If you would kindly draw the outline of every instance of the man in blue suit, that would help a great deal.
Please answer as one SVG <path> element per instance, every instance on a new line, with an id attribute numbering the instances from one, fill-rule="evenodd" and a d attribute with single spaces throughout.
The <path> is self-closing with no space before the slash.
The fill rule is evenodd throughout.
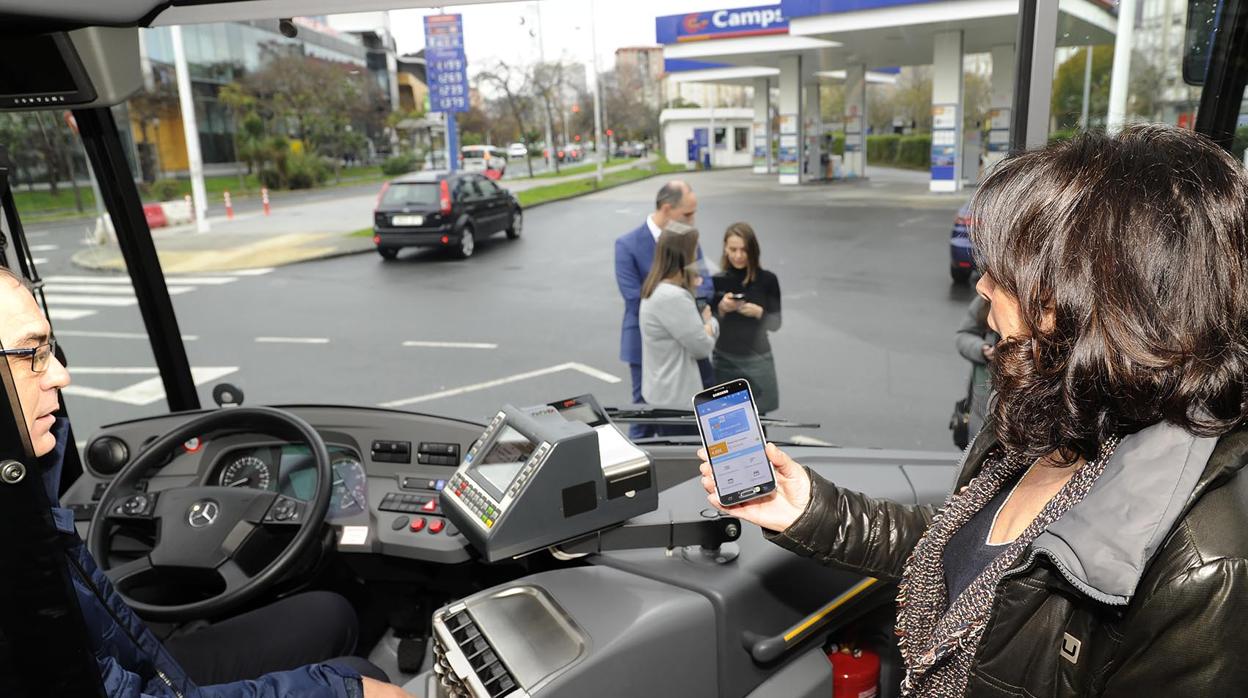
<path id="1" fill-rule="evenodd" d="M 689 184 L 679 180 L 674 180 L 662 185 L 656 197 L 655 210 L 640 227 L 621 236 L 615 241 L 615 271 L 617 283 L 625 303 L 621 334 L 620 359 L 630 365 L 633 403 L 640 404 L 645 402 L 641 393 L 642 371 L 642 344 L 639 321 L 640 294 L 643 283 L 651 268 L 657 240 L 664 227 L 672 220 L 693 226 L 697 207 L 697 199 Z M 709 302 L 713 294 L 713 284 L 699 247 L 697 254 L 699 273 L 702 279 L 697 295 Z M 709 385 L 712 374 L 709 360 L 698 361 L 704 386 Z"/>

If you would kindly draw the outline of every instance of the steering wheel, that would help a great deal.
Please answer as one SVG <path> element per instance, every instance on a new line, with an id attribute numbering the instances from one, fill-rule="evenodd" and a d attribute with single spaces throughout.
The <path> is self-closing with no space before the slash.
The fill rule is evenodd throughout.
<path id="1" fill-rule="evenodd" d="M 127 604 L 142 616 L 157 621 L 180 621 L 222 615 L 261 594 L 283 577 L 320 538 L 320 532 L 328 511 L 332 491 L 331 462 L 324 440 L 306 421 L 288 412 L 268 407 L 240 407 L 214 411 L 189 421 L 158 438 L 115 476 L 101 497 L 93 515 L 88 536 L 88 549 L 102 569 L 109 560 L 113 522 L 155 521 L 157 533 L 156 546 L 141 558 L 104 570 Z M 315 494 L 306 502 L 266 490 L 217 486 L 190 486 L 154 492 L 142 492 L 135 484 L 151 470 L 162 465 L 162 457 L 193 437 L 229 428 L 278 434 L 292 433 L 311 450 L 317 475 Z M 185 572 L 203 574 L 217 573 L 225 586 L 213 596 L 189 603 L 165 605 L 137 601 L 125 593 L 126 586 L 142 576 Z M 293 528 L 298 530 L 283 551 L 259 571 L 250 574 L 236 559 L 253 532 L 262 526 Z"/>

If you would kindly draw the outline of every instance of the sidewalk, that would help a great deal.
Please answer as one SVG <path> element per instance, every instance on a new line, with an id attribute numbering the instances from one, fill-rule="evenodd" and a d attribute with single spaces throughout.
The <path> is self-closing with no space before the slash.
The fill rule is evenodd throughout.
<path id="1" fill-rule="evenodd" d="M 233 271 L 252 268 L 266 268 L 375 250 L 371 237 L 352 234 L 371 225 L 377 193 L 364 194 L 354 193 L 339 197 L 297 198 L 285 202 L 280 195 L 274 196 L 271 215 L 266 216 L 259 210 L 236 214 L 232 220 L 222 216 L 209 216 L 210 233 L 197 233 L 193 225 L 154 230 L 152 235 L 165 274 L 188 274 Z M 75 265 L 93 270 L 125 271 L 124 261 L 115 241 L 77 252 L 72 258 Z M 507 182 L 504 186 L 513 192 L 596 177 L 594 171 L 563 177 Z M 607 168 L 603 172 L 623 170 L 654 160 L 649 158 Z"/>

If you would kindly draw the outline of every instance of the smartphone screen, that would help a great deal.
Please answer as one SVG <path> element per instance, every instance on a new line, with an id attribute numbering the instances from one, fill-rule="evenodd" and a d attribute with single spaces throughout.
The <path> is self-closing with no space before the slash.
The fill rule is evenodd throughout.
<path id="1" fill-rule="evenodd" d="M 700 392 L 694 396 L 694 406 L 703 443 L 709 456 L 712 473 L 721 503 L 727 506 L 769 494 L 775 489 L 775 475 L 765 452 L 765 439 L 748 382 L 742 378 Z"/>

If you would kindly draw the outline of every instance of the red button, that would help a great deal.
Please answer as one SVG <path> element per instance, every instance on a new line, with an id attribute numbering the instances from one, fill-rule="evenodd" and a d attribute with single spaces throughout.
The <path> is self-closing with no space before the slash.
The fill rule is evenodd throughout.
<path id="1" fill-rule="evenodd" d="M 419 517 L 412 520 L 409 526 L 410 532 L 419 532 L 425 528 L 426 524 L 426 519 L 422 517 Z"/>
<path id="2" fill-rule="evenodd" d="M 430 534 L 437 534 L 441 532 L 445 526 L 445 521 L 442 519 L 434 519 L 429 523 L 428 530 Z"/>
<path id="3" fill-rule="evenodd" d="M 438 512 L 438 501 L 435 499 L 431 499 L 422 506 L 421 510 L 425 512 Z"/>

